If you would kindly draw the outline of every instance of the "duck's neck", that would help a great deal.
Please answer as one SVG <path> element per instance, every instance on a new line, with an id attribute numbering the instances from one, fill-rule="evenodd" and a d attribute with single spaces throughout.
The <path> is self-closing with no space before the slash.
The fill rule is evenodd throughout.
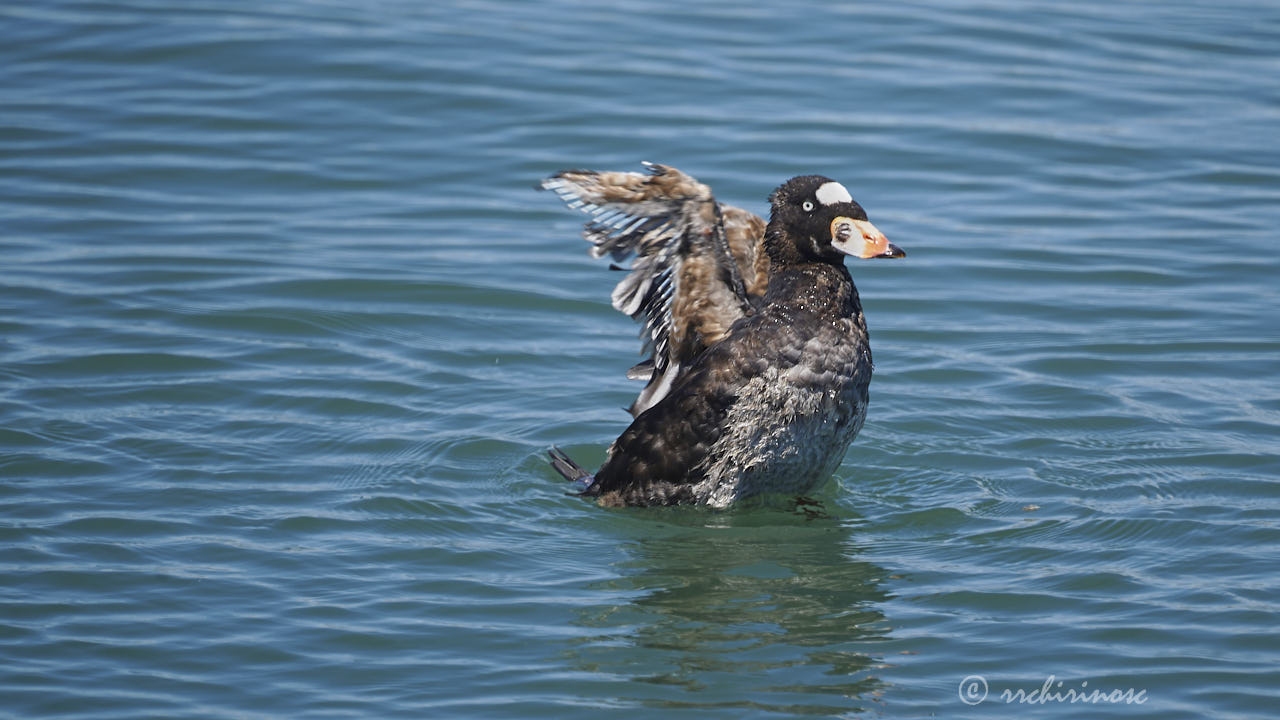
<path id="1" fill-rule="evenodd" d="M 859 295 L 845 266 L 822 262 L 813 262 L 798 266 L 773 266 L 764 300 L 766 306 L 788 308 L 793 314 L 804 314 L 830 318 L 862 317 Z"/>
<path id="2" fill-rule="evenodd" d="M 793 241 L 770 228 L 763 245 L 770 258 L 768 283 L 764 300 L 766 306 L 789 308 L 796 313 L 811 314 L 830 318 L 845 317 L 861 318 L 862 314 L 857 290 L 848 271 L 843 262 L 832 262 L 801 255 Z"/>

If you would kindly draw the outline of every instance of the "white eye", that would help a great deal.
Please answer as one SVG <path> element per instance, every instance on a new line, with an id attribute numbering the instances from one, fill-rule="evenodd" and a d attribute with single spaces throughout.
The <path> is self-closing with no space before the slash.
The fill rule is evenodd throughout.
<path id="1" fill-rule="evenodd" d="M 804 211 L 809 212 L 814 209 L 814 203 L 807 200 L 802 203 L 802 207 Z"/>

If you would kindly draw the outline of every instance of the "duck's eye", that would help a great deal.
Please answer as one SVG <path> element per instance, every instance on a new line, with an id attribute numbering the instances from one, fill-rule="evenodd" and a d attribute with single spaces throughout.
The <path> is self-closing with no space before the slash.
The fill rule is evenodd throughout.
<path id="1" fill-rule="evenodd" d="M 804 211 L 809 212 L 813 210 L 815 206 L 813 202 L 807 200 L 802 203 L 802 207 Z"/>

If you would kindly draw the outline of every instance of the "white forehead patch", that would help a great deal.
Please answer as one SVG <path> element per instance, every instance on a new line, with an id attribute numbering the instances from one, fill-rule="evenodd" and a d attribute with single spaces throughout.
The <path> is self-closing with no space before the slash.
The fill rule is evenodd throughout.
<path id="1" fill-rule="evenodd" d="M 837 182 L 832 181 L 825 183 L 818 188 L 815 194 L 816 199 L 823 205 L 830 205 L 839 202 L 852 202 L 853 200 L 850 194 L 844 186 Z"/>

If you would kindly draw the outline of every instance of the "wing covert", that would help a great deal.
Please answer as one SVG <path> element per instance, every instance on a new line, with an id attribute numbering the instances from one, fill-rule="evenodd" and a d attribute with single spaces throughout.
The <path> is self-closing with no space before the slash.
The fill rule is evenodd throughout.
<path id="1" fill-rule="evenodd" d="M 630 267 L 610 266 L 628 273 L 610 293 L 613 306 L 642 324 L 643 352 L 648 351 L 650 358 L 632 368 L 627 376 L 649 381 L 629 410 L 635 417 L 660 400 L 685 367 L 707 347 L 723 338 L 734 321 L 753 312 L 747 292 L 758 293 L 758 242 L 763 235 L 764 221 L 751 213 L 717 203 L 709 187 L 673 167 L 644 162 L 648 172 L 599 172 L 587 170 L 564 170 L 542 181 L 542 187 L 554 191 L 569 207 L 590 215 L 582 236 L 591 243 L 590 255 L 599 259 L 609 255 L 616 263 L 631 259 Z"/>

